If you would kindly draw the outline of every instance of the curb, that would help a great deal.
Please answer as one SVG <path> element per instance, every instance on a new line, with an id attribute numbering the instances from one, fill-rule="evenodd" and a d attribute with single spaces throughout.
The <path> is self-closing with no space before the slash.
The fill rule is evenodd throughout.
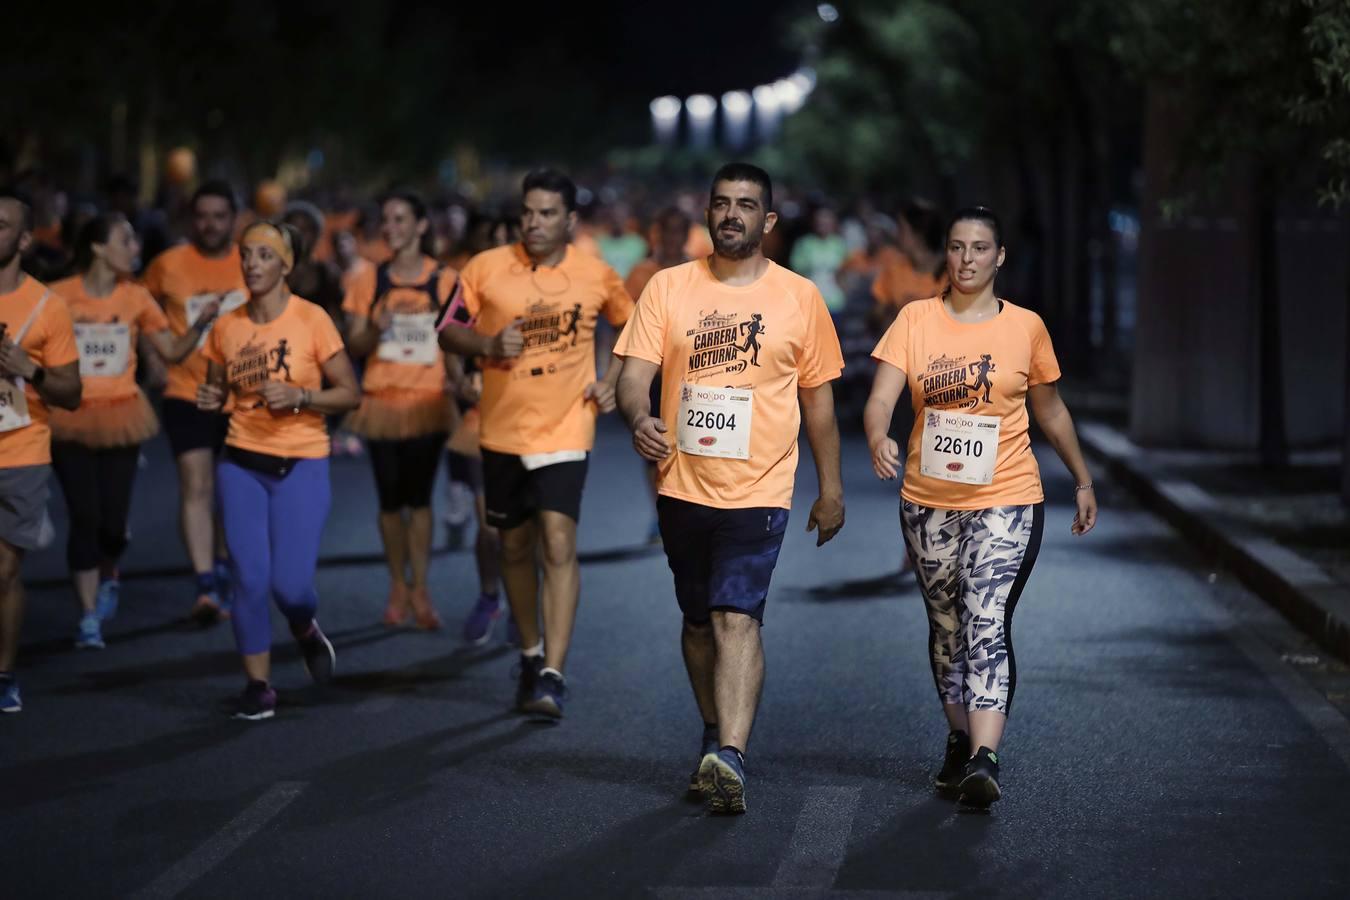
<path id="1" fill-rule="evenodd" d="M 1148 451 L 1135 446 L 1120 431 L 1100 423 L 1081 423 L 1078 430 L 1084 449 L 1104 463 L 1112 477 L 1130 490 L 1139 500 L 1198 546 L 1234 572 L 1244 584 L 1322 646 L 1346 662 L 1350 662 L 1350 590 L 1339 584 L 1319 567 L 1285 547 L 1245 527 L 1226 521 L 1222 510 L 1210 494 L 1183 478 L 1157 478 L 1148 462 Z"/>

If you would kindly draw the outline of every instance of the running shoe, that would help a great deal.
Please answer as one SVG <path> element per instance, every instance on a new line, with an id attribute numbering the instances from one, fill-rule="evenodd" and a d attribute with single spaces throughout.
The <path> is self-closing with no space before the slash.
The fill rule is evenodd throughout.
<path id="1" fill-rule="evenodd" d="M 986 747 L 980 747 L 975 756 L 970 759 L 965 768 L 965 772 L 959 786 L 961 804 L 986 810 L 1002 796 L 998 779 L 999 769 L 998 754 Z"/>
<path id="2" fill-rule="evenodd" d="M 935 785 L 939 791 L 952 791 L 958 786 L 965 772 L 965 767 L 971 756 L 969 735 L 965 731 L 953 730 L 948 734 L 943 765 L 935 777 Z"/>
<path id="3" fill-rule="evenodd" d="M 439 630 L 442 626 L 441 619 L 431 603 L 426 587 L 412 588 L 409 594 L 409 601 L 413 611 L 416 627 L 423 630 Z"/>
<path id="4" fill-rule="evenodd" d="M 497 620 L 503 615 L 503 605 L 498 595 L 480 594 L 472 611 L 463 626 L 463 639 L 471 646 L 482 646 L 490 641 Z"/>
<path id="5" fill-rule="evenodd" d="M 407 586 L 401 582 L 391 583 L 386 609 L 383 616 L 383 621 L 386 626 L 393 627 L 400 627 L 406 623 L 411 613 L 409 605 Z"/>
<path id="6" fill-rule="evenodd" d="M 557 719 L 562 718 L 566 690 L 565 679 L 557 670 L 550 668 L 542 668 L 539 673 L 532 695 L 524 707 L 525 712 Z"/>
<path id="7" fill-rule="evenodd" d="M 543 666 L 543 656 L 522 656 L 513 671 L 513 676 L 518 679 L 515 705 L 518 711 L 526 712 L 526 707 L 533 697 L 537 681 Z"/>
<path id="8" fill-rule="evenodd" d="M 0 713 L 19 713 L 22 709 L 22 702 L 17 679 L 13 675 L 0 678 Z"/>
<path id="9" fill-rule="evenodd" d="M 250 680 L 239 698 L 233 718 L 254 721 L 272 718 L 275 713 L 277 694 L 266 682 Z"/>
<path id="10" fill-rule="evenodd" d="M 210 626 L 228 618 L 229 614 L 222 606 L 220 598 L 216 591 L 199 594 L 190 613 L 190 619 L 203 626 Z"/>
<path id="11" fill-rule="evenodd" d="M 105 643 L 101 634 L 101 622 L 96 613 L 86 613 L 80 620 L 75 646 L 79 649 L 104 649 Z"/>
<path id="12" fill-rule="evenodd" d="M 331 642 L 322 631 L 316 620 L 312 620 L 308 629 L 303 636 L 296 636 L 305 669 L 313 682 L 320 685 L 328 683 L 331 679 L 335 669 L 336 657 L 335 650 Z"/>
<path id="13" fill-rule="evenodd" d="M 101 580 L 98 586 L 95 603 L 95 613 L 101 621 L 109 621 L 115 618 L 119 607 L 120 591 L 120 580 L 116 577 Z"/>
<path id="14" fill-rule="evenodd" d="M 701 770 L 703 759 L 710 755 L 715 755 L 718 751 L 718 735 L 715 729 L 711 732 L 705 729 L 701 741 L 701 749 L 699 760 L 690 775 L 688 789 L 689 794 L 701 794 L 702 790 Z"/>
<path id="15" fill-rule="evenodd" d="M 746 780 L 743 759 L 740 753 L 731 747 L 724 747 L 716 752 L 705 755 L 701 762 L 699 772 L 700 788 L 707 802 L 709 811 L 714 814 L 744 814 L 747 809 L 745 793 Z"/>

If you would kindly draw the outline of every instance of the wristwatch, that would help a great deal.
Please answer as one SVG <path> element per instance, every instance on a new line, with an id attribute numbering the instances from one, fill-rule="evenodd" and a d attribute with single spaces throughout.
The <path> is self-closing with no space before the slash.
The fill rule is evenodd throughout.
<path id="1" fill-rule="evenodd" d="M 29 380 L 32 385 L 36 388 L 40 388 L 45 380 L 46 372 L 42 366 L 37 366 L 34 370 L 33 374 Z"/>

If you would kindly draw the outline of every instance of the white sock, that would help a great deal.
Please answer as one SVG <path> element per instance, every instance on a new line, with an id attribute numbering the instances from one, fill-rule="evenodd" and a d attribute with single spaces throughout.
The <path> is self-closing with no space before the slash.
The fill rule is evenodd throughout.
<path id="1" fill-rule="evenodd" d="M 551 667 L 546 667 L 541 670 L 540 675 L 551 673 L 560 680 L 565 680 L 561 672 Z"/>
<path id="2" fill-rule="evenodd" d="M 521 655 L 525 657 L 531 658 L 543 656 L 544 652 L 544 644 L 541 639 L 534 647 L 521 649 Z"/>

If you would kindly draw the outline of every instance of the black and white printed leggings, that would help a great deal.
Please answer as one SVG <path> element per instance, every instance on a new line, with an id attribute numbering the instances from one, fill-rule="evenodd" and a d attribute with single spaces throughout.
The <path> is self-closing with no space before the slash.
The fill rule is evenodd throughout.
<path id="1" fill-rule="evenodd" d="M 901 520 L 905 541 L 926 605 L 930 631 L 931 662 L 939 697 L 944 704 L 965 706 L 968 711 L 990 710 L 1008 714 L 1016 684 L 1016 667 L 1011 638 L 1011 621 L 1014 609 L 1034 565 L 1041 541 L 1044 516 L 1044 504 L 988 508 L 981 510 L 952 510 L 929 508 L 902 501 Z"/>

